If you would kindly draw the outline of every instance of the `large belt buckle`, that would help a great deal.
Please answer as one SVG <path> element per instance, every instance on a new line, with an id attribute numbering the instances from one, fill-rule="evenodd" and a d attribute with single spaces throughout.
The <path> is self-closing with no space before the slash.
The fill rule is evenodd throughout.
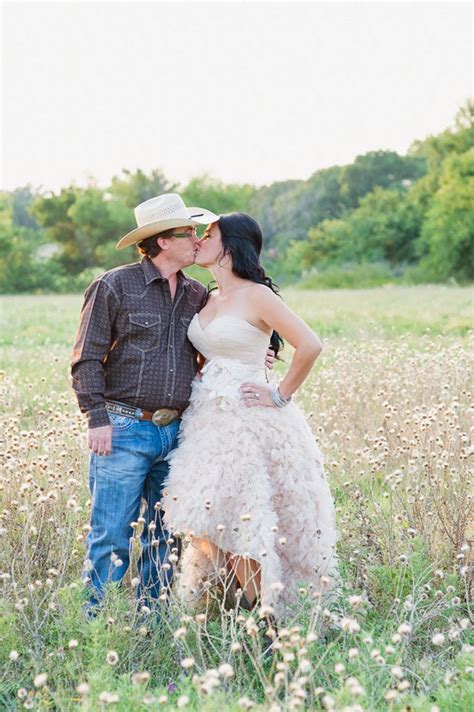
<path id="1" fill-rule="evenodd" d="M 167 425 L 179 417 L 179 411 L 175 409 L 170 409 L 164 408 L 158 410 L 153 413 L 152 417 L 152 421 L 156 427 Z"/>

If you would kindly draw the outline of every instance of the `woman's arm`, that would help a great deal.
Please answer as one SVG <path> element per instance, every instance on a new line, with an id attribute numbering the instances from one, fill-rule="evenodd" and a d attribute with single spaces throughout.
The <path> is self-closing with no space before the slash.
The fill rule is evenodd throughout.
<path id="1" fill-rule="evenodd" d="M 323 344 L 316 334 L 311 330 L 303 320 L 299 317 L 276 295 L 269 288 L 262 285 L 256 285 L 254 289 L 254 303 L 257 312 L 255 316 L 269 327 L 279 333 L 295 349 L 288 372 L 279 385 L 279 390 L 284 399 L 289 399 L 304 381 L 322 350 Z M 273 402 L 267 403 L 268 398 L 258 391 L 259 397 L 250 405 L 273 405 Z M 255 384 L 242 384 L 242 393 L 255 392 Z"/>

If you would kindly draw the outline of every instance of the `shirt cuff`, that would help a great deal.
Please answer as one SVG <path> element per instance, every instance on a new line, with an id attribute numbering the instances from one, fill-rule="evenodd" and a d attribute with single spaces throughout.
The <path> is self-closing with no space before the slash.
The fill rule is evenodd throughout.
<path id="1" fill-rule="evenodd" d="M 106 408 L 97 408 L 86 413 L 86 417 L 88 422 L 88 428 L 91 429 L 104 426 L 110 425 L 110 420 Z"/>

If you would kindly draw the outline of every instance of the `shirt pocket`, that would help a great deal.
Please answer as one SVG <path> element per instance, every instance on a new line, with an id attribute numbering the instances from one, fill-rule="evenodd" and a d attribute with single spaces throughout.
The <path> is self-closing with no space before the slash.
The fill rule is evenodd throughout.
<path id="1" fill-rule="evenodd" d="M 130 346 L 142 351 L 149 351 L 160 347 L 161 343 L 161 314 L 142 312 L 138 313 L 129 314 L 129 336 Z"/>

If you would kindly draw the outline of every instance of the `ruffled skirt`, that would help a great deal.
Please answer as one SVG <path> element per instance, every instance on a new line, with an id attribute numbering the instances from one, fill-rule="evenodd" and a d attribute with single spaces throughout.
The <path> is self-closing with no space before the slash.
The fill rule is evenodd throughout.
<path id="1" fill-rule="evenodd" d="M 243 381 L 264 382 L 264 372 L 260 369 L 227 359 L 215 359 L 208 364 L 201 380 L 194 380 L 190 405 L 183 415 L 178 446 L 169 456 L 170 470 L 164 487 L 163 506 L 166 525 L 173 532 L 188 536 L 189 544 L 185 547 L 178 584 L 180 596 L 189 601 L 202 590 L 203 583 L 223 561 L 215 561 L 215 550 L 249 557 L 260 563 L 261 605 L 273 607 L 278 616 L 296 599 L 299 587 L 304 586 L 322 594 L 333 589 L 338 579 L 336 548 L 337 534 L 334 503 L 323 467 L 323 457 L 301 411 L 292 403 L 282 408 L 245 407 L 237 389 Z M 206 551 L 202 546 L 202 539 L 214 544 Z M 192 543 L 200 540 L 201 546 Z"/>

